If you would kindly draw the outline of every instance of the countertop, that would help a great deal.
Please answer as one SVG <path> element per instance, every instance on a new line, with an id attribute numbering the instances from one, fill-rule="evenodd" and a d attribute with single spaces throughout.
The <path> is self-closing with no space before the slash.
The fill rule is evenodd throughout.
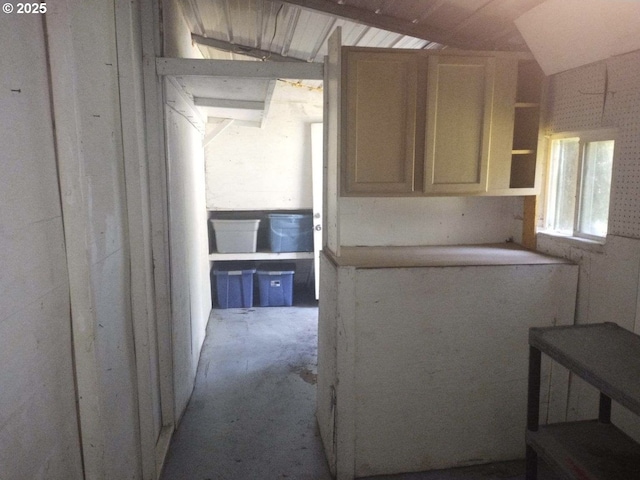
<path id="1" fill-rule="evenodd" d="M 436 246 L 413 246 L 409 247 L 387 246 L 365 247 L 341 247 L 340 256 L 336 256 L 333 252 L 325 250 L 325 254 L 335 264 L 342 267 L 369 268 L 441 267 L 474 266 L 544 265 L 553 264 L 573 264 L 570 261 L 527 250 L 514 243 L 501 243 L 503 244 Z"/>

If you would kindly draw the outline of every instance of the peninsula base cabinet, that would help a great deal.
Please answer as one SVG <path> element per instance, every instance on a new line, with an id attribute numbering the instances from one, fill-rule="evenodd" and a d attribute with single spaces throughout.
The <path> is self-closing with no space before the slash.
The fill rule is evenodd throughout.
<path id="1" fill-rule="evenodd" d="M 368 476 L 423 471 L 524 458 L 523 426 L 526 420 L 528 358 L 526 349 L 529 327 L 573 324 L 578 267 L 564 260 L 514 248 L 469 246 L 465 247 L 342 247 L 340 258 L 324 251 L 321 260 L 321 299 L 319 321 L 317 416 L 325 451 L 332 470 L 339 480 Z M 565 421 L 568 373 L 552 370 L 552 362 L 542 363 L 542 407 L 545 418 Z"/>

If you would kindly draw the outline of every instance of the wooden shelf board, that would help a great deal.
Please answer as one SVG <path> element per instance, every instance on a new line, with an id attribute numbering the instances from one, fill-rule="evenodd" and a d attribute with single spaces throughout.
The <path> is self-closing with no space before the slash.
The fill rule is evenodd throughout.
<path id="1" fill-rule="evenodd" d="M 241 253 L 209 253 L 209 261 L 224 261 L 247 260 L 285 260 L 308 259 L 314 259 L 314 252 L 282 252 L 260 251 L 259 252 Z"/>
<path id="2" fill-rule="evenodd" d="M 595 420 L 540 426 L 537 432 L 527 431 L 526 441 L 547 463 L 556 468 L 569 479 L 620 480 L 638 480 L 640 470 L 640 445 L 612 424 L 604 424 Z"/>
<path id="3" fill-rule="evenodd" d="M 534 149 L 515 149 L 513 150 L 512 151 L 512 155 L 523 155 L 532 154 L 536 152 Z"/>
<path id="4" fill-rule="evenodd" d="M 530 328 L 529 343 L 594 386 L 599 390 L 636 414 L 640 414 L 640 336 L 620 327 L 613 323 L 602 323 L 598 324 L 576 325 L 569 327 Z"/>

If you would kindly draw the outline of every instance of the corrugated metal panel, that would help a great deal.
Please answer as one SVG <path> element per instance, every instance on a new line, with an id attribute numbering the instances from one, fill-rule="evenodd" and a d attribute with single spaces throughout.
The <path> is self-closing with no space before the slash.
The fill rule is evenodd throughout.
<path id="1" fill-rule="evenodd" d="M 432 48 L 437 45 L 425 40 L 368 26 L 349 20 L 282 2 L 267 0 L 181 0 L 183 10 L 192 33 L 228 43 L 229 48 L 240 46 L 270 51 L 276 54 L 305 61 L 321 62 L 326 54 L 326 39 L 338 25 L 343 28 L 344 45 L 371 46 L 393 48 Z M 401 15 L 406 19 L 420 18 L 418 14 L 424 9 L 424 2 L 406 0 L 402 2 L 383 1 L 379 2 L 353 1 L 353 7 L 373 9 L 372 4 L 377 3 L 381 9 L 393 15 Z M 206 58 L 219 59 L 242 59 L 237 53 L 220 54 L 218 49 L 200 45 L 201 50 Z M 400 3 L 408 8 L 400 8 Z"/>
<path id="2" fill-rule="evenodd" d="M 298 24 L 293 39 L 290 54 L 295 57 L 307 61 L 322 61 L 326 48 L 320 54 L 320 50 L 326 45 L 326 40 L 339 21 L 335 17 L 319 14 L 315 14 L 305 10 L 300 12 L 300 20 Z"/>
<path id="3" fill-rule="evenodd" d="M 305 62 L 322 62 L 327 53 L 327 39 L 338 26 L 342 29 L 343 44 L 353 46 L 413 49 L 442 48 L 444 42 L 436 43 L 430 34 L 455 46 L 494 48 L 501 42 L 506 49 L 519 48 L 524 44 L 512 21 L 541 0 L 279 0 L 179 0 L 186 21 L 204 58 L 226 60 L 297 60 Z M 265 98 L 264 91 L 266 85 L 259 84 L 261 80 L 229 81 L 218 78 L 209 80 L 183 77 L 178 80 L 188 95 L 213 99 L 259 100 Z M 232 115 L 221 111 L 209 109 L 207 115 Z M 322 81 L 304 81 L 305 85 L 320 86 Z M 234 118 L 241 118 L 236 110 Z"/>

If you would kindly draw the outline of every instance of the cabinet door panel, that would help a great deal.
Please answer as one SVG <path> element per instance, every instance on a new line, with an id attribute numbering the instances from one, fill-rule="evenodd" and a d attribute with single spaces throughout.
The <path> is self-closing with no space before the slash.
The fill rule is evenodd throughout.
<path id="1" fill-rule="evenodd" d="M 431 193 L 474 192 L 486 192 L 494 74 L 494 59 L 488 57 L 434 56 L 429 58 L 427 97 L 427 127 L 425 147 L 425 192 Z"/>
<path id="2" fill-rule="evenodd" d="M 347 90 L 346 122 L 347 132 L 344 177 L 345 193 L 383 194 L 388 193 L 409 193 L 414 190 L 415 130 L 415 100 L 417 76 L 416 59 L 414 55 L 351 52 L 348 57 L 346 74 Z"/>

